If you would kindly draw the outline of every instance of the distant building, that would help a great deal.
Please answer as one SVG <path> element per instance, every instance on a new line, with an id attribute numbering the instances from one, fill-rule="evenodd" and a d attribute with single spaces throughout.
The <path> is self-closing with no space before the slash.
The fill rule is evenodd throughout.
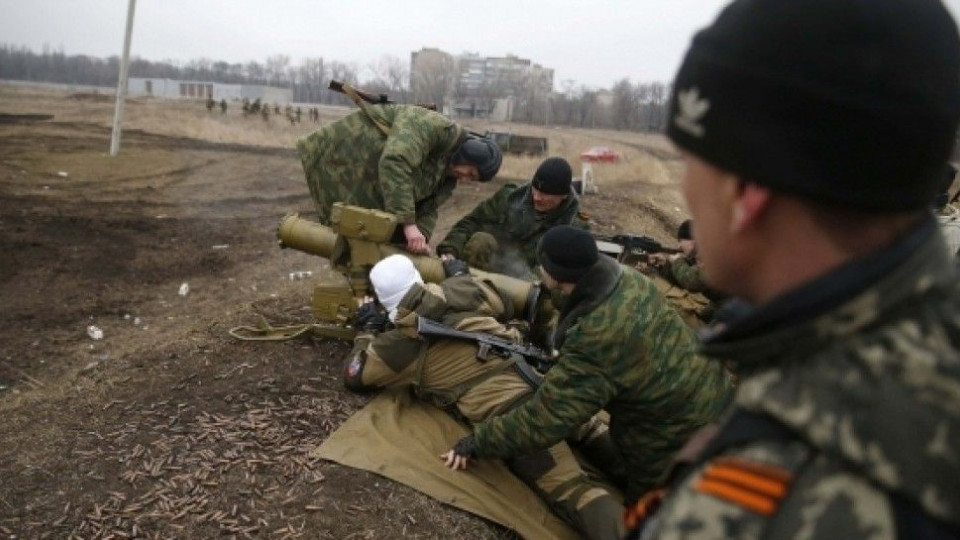
<path id="1" fill-rule="evenodd" d="M 178 80 L 159 78 L 141 78 L 131 77 L 128 81 L 128 94 L 134 96 L 152 96 L 170 98 L 206 99 L 207 98 L 233 100 L 247 98 L 251 100 L 260 99 L 265 102 L 276 103 L 292 103 L 292 90 L 283 88 L 259 85 L 228 84 L 215 82 Z"/>
<path id="2" fill-rule="evenodd" d="M 554 74 L 553 70 L 514 55 L 495 57 L 482 56 L 478 53 L 465 53 L 455 56 L 435 48 L 424 48 L 411 54 L 411 86 L 415 99 L 439 103 L 438 94 L 443 97 L 443 111 L 460 116 L 483 117 L 494 116 L 501 120 L 510 120 L 517 109 L 528 110 L 546 101 L 553 92 Z M 509 98 L 510 102 L 497 102 Z"/>

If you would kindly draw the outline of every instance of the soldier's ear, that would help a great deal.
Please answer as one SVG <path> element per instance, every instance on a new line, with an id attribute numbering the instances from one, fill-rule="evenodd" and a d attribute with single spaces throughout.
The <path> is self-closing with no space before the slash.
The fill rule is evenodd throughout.
<path id="1" fill-rule="evenodd" d="M 760 185 L 736 179 L 732 185 L 734 191 L 730 200 L 732 205 L 730 222 L 731 232 L 742 232 L 758 223 L 770 204 L 771 193 L 770 189 Z"/>

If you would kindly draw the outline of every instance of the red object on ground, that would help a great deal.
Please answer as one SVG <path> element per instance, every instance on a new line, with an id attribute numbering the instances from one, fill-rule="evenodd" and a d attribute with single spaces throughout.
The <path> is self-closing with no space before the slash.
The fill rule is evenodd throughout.
<path id="1" fill-rule="evenodd" d="M 607 147 L 593 147 L 580 154 L 581 160 L 589 162 L 617 162 L 620 157 L 618 153 Z"/>

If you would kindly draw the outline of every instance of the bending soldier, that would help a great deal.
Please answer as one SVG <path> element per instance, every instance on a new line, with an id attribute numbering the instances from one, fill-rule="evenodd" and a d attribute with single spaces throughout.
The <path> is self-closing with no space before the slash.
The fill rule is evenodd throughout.
<path id="1" fill-rule="evenodd" d="M 396 215 L 400 224 L 396 240 L 405 243 L 408 250 L 415 253 L 428 253 L 427 242 L 436 224 L 439 206 L 451 195 L 459 180 L 490 181 L 499 169 L 502 158 L 499 148 L 491 140 L 471 135 L 438 113 L 417 106 L 383 104 L 369 105 L 300 139 L 297 146 L 312 198 L 316 204 L 321 223 L 328 224 L 333 203 L 340 202 L 368 208 L 381 209 Z"/>
<path id="2" fill-rule="evenodd" d="M 722 365 L 696 355 L 694 332 L 684 324 L 649 279 L 633 269 L 618 264 L 614 259 L 599 255 L 595 241 L 588 232 L 569 226 L 558 226 L 545 233 L 538 250 L 545 286 L 564 295 L 559 323 L 555 333 L 559 357 L 532 398 L 503 415 L 490 418 L 474 426 L 473 434 L 460 440 L 447 456 L 450 467 L 465 468 L 469 458 L 506 458 L 544 449 L 564 439 L 571 431 L 602 409 L 610 413 L 610 430 L 621 470 L 626 471 L 625 501 L 633 501 L 661 481 L 673 454 L 682 446 L 688 436 L 717 417 L 729 401 L 733 382 Z"/>
<path id="3" fill-rule="evenodd" d="M 572 225 L 585 229 L 590 228 L 586 215 L 579 211 L 580 200 L 572 187 L 572 170 L 567 161 L 559 157 L 552 157 L 545 160 L 538 168 L 531 182 L 523 186 L 507 184 L 457 222 L 437 248 L 439 254 L 449 254 L 466 261 L 471 267 L 504 274 L 523 279 L 533 279 L 536 265 L 536 245 L 547 230 L 558 225 Z"/>
<path id="4" fill-rule="evenodd" d="M 417 396 L 446 410 L 470 424 L 501 414 L 528 398 L 533 392 L 532 379 L 539 376 L 526 367 L 526 376 L 521 369 L 523 358 L 490 356 L 485 361 L 477 360 L 477 344 L 448 338 L 426 340 L 417 334 L 417 317 L 425 317 L 461 330 L 486 333 L 518 343 L 520 336 L 516 329 L 508 329 L 500 321 L 510 316 L 511 308 L 490 285 L 470 276 L 460 260 L 445 263 L 448 273 L 458 274 L 439 284 L 424 284 L 410 260 L 401 255 L 393 255 L 374 265 L 369 277 L 386 312 L 379 313 L 372 302 L 361 307 L 356 322 L 362 331 L 344 365 L 344 380 L 348 388 L 359 391 L 376 388 L 406 386 L 412 387 Z M 511 469 L 540 493 L 559 515 L 583 531 L 592 539 L 622 539 L 621 519 L 623 507 L 602 485 L 591 481 L 581 468 L 566 442 L 559 442 L 550 448 L 507 462 Z M 588 425 L 594 432 L 588 436 L 600 443 L 606 436 L 606 425 L 596 423 Z"/>

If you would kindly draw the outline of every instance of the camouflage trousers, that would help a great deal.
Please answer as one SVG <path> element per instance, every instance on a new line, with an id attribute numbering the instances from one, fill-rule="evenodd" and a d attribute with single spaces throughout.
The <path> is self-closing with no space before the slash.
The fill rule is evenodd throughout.
<path id="1" fill-rule="evenodd" d="M 470 267 L 485 271 L 498 273 L 530 281 L 537 279 L 535 269 L 529 267 L 522 256 L 516 249 L 501 245 L 492 234 L 484 232 L 477 232 L 470 236 L 464 245 L 462 258 Z"/>
<path id="2" fill-rule="evenodd" d="M 624 509 L 620 501 L 612 492 L 612 488 L 604 481 L 601 470 L 590 462 L 578 458 L 571 446 L 576 445 L 583 455 L 593 458 L 597 454 L 589 452 L 589 447 L 603 447 L 602 440 L 609 440 L 605 425 L 593 420 L 580 430 L 582 441 L 561 442 L 546 450 L 506 460 L 507 464 L 513 472 L 538 493 L 561 518 L 577 527 L 589 540 L 619 540 L 624 537 L 625 531 L 622 518 Z"/>

